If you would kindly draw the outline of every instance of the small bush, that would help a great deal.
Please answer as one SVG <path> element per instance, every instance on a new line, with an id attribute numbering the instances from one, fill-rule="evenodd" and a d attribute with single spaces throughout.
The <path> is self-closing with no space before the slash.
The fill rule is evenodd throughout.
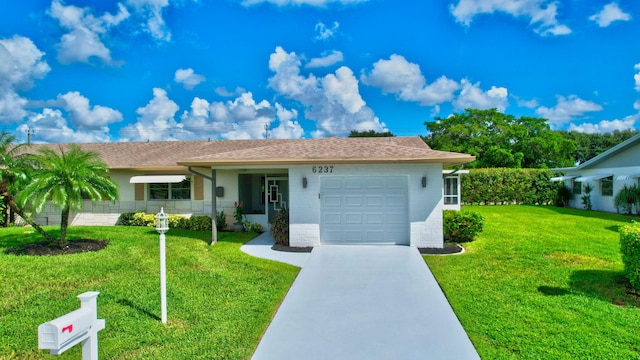
<path id="1" fill-rule="evenodd" d="M 464 212 L 452 210 L 445 210 L 443 213 L 443 220 L 444 240 L 447 242 L 468 242 L 473 241 L 475 237 L 481 233 L 483 229 L 484 217 L 478 213 L 472 212 Z"/>
<path id="2" fill-rule="evenodd" d="M 270 222 L 271 228 L 270 232 L 276 244 L 279 244 L 285 246 L 289 246 L 289 218 L 287 209 L 281 209 Z"/>
<path id="3" fill-rule="evenodd" d="M 624 266 L 624 273 L 634 288 L 640 290 L 640 224 L 634 222 L 633 224 L 620 227 L 619 231 L 620 233 L 620 239 L 622 259 Z"/>
<path id="4" fill-rule="evenodd" d="M 224 210 L 217 212 L 216 219 L 216 227 L 218 231 L 222 231 L 226 229 L 227 227 L 227 222 L 226 215 L 224 212 Z"/>
<path id="5" fill-rule="evenodd" d="M 129 213 L 124 213 L 120 214 L 117 224 L 123 226 L 134 226 L 132 225 L 133 221 L 133 218 L 135 214 L 134 212 L 127 212 Z"/>
<path id="6" fill-rule="evenodd" d="M 264 228 L 261 224 L 252 222 L 248 220 L 245 220 L 244 225 L 245 230 L 251 232 L 260 233 L 264 232 Z"/>
<path id="7" fill-rule="evenodd" d="M 168 215 L 168 222 L 169 228 L 188 228 L 188 225 L 190 221 L 190 219 L 184 216 L 178 215 Z M 154 223 L 150 226 L 155 226 L 155 216 L 154 219 Z"/>
<path id="8" fill-rule="evenodd" d="M 212 220 L 210 216 L 192 216 L 189 220 L 189 227 L 187 227 L 191 230 L 201 231 L 208 230 L 212 230 Z"/>
<path id="9" fill-rule="evenodd" d="M 567 187 L 564 183 L 561 182 L 558 187 L 555 202 L 556 206 L 561 207 L 568 207 L 568 204 L 572 197 L 573 197 L 573 193 L 571 188 Z"/>
<path id="10" fill-rule="evenodd" d="M 131 226 L 144 226 L 151 227 L 155 226 L 156 218 L 155 220 L 156 214 L 149 214 L 142 212 L 138 212 L 134 214 Z"/>

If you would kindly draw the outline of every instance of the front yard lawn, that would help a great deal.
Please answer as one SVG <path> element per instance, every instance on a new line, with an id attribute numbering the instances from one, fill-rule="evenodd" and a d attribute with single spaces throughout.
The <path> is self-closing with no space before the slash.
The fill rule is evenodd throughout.
<path id="1" fill-rule="evenodd" d="M 6 255 L 3 250 L 14 245 L 43 240 L 27 228 L 0 229 L 0 359 L 27 359 L 50 358 L 47 351 L 37 349 L 37 325 L 79 308 L 80 303 L 76 296 L 87 291 L 98 291 L 98 317 L 106 319 L 106 328 L 99 333 L 99 353 L 101 359 L 248 359 L 298 272 L 298 268 L 284 264 L 252 257 L 241 252 L 238 248 L 256 234 L 242 233 L 220 233 L 218 245 L 208 246 L 211 233 L 172 229 L 167 234 L 167 291 L 168 323 L 165 327 L 160 321 L 159 260 L 158 235 L 154 228 L 138 227 L 71 227 L 69 238 L 107 239 L 110 245 L 98 252 L 46 257 Z M 80 359 L 80 346 L 76 346 L 58 358 Z"/>
<path id="2" fill-rule="evenodd" d="M 623 275 L 617 226 L 631 221 L 630 217 L 571 209 L 529 206 L 467 206 L 462 209 L 481 213 L 485 218 L 484 231 L 476 241 L 465 244 L 466 254 L 446 257 L 424 256 L 427 262 L 480 355 L 483 359 L 640 359 L 640 295 L 628 290 L 628 282 Z"/>

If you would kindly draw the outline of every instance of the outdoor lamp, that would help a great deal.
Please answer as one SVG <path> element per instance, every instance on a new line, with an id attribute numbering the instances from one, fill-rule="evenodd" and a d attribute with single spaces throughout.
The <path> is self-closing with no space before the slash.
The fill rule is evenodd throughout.
<path id="1" fill-rule="evenodd" d="M 166 324 L 167 320 L 166 290 L 166 243 L 165 232 L 169 230 L 168 221 L 168 216 L 164 212 L 162 207 L 161 210 L 156 216 L 156 229 L 160 235 L 160 279 L 161 307 L 161 319 L 162 323 Z"/>
<path id="2" fill-rule="evenodd" d="M 161 210 L 156 216 L 156 229 L 158 233 L 163 234 L 167 231 L 169 230 L 168 221 L 168 217 L 164 212 L 162 207 Z"/>
<path id="3" fill-rule="evenodd" d="M 307 188 L 308 182 L 307 178 L 305 177 L 303 177 L 302 180 L 302 184 L 303 188 Z"/>
<path id="4" fill-rule="evenodd" d="M 423 176 L 421 180 L 421 184 L 424 189 L 427 185 L 427 177 L 425 176 Z"/>

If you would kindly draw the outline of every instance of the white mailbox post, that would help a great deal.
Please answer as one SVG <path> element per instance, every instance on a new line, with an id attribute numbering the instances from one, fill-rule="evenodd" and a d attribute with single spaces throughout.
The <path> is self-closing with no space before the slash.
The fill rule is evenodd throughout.
<path id="1" fill-rule="evenodd" d="M 38 349 L 49 349 L 51 354 L 58 355 L 79 343 L 82 342 L 82 360 L 98 360 L 98 345 L 97 332 L 105 328 L 105 319 L 97 319 L 97 297 L 100 292 L 86 292 L 77 296 L 81 302 L 81 308 L 46 323 L 39 325 L 38 330 Z"/>

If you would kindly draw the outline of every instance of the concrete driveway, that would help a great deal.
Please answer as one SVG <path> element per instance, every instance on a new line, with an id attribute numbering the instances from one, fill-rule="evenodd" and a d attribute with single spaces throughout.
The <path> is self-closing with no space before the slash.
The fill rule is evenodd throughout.
<path id="1" fill-rule="evenodd" d="M 416 248 L 401 246 L 324 246 L 314 248 L 259 344 L 253 356 L 254 360 L 271 359 L 276 360 L 325 359 L 480 359 L 477 353 L 427 266 Z"/>

